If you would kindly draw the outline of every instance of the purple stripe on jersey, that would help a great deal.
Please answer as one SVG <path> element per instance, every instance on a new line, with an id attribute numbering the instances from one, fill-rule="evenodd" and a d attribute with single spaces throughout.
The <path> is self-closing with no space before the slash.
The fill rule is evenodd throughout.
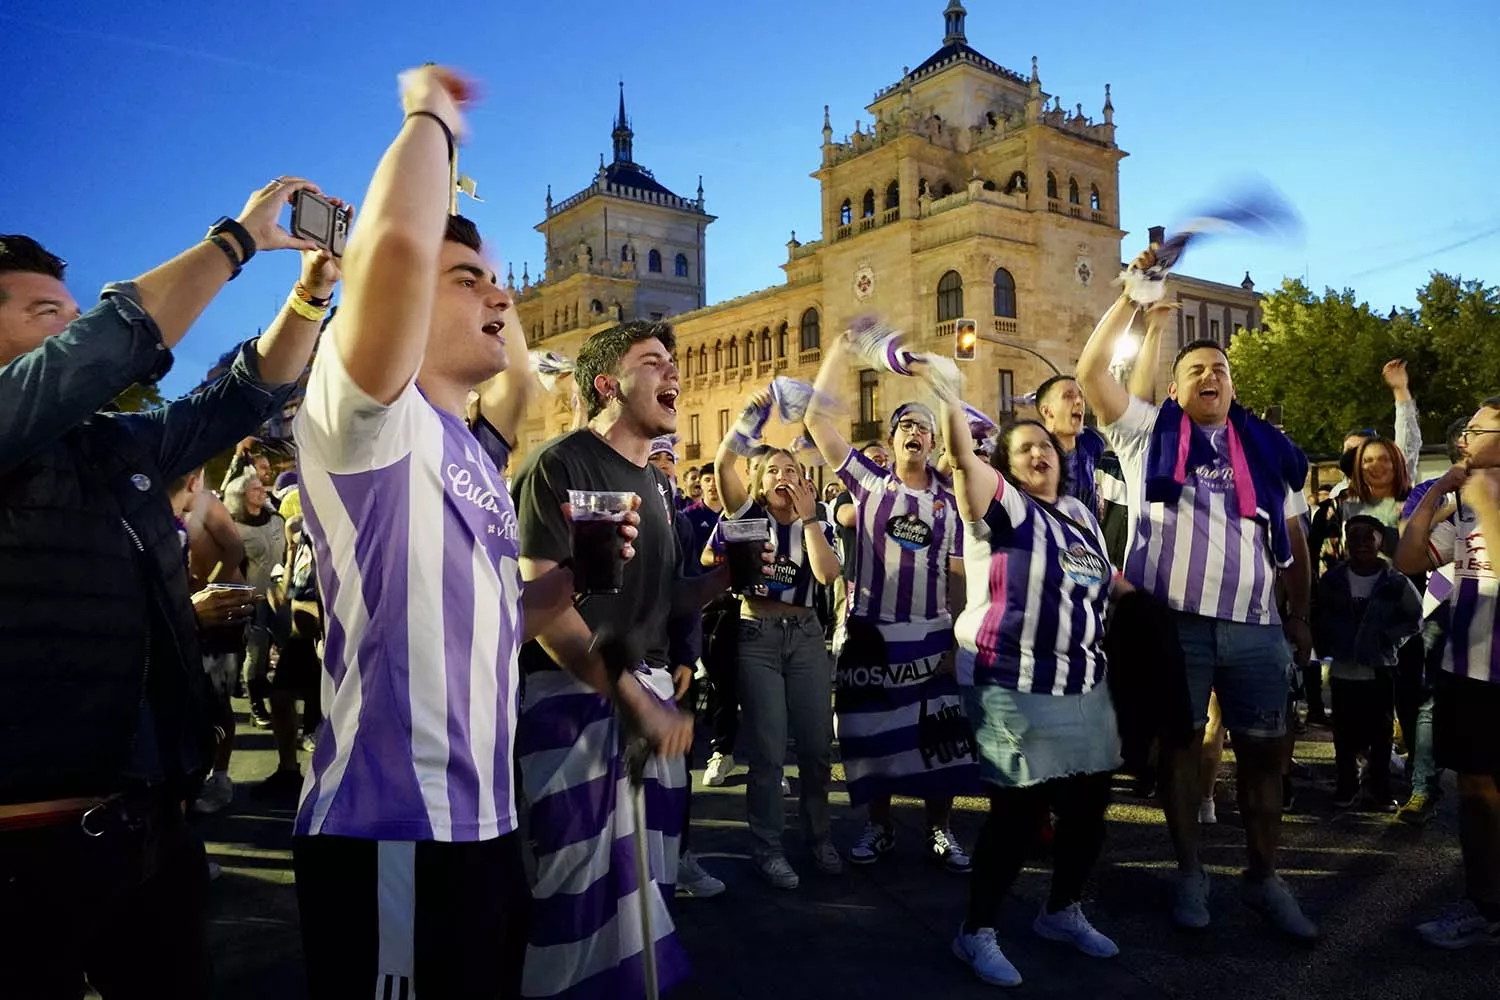
<path id="1" fill-rule="evenodd" d="M 381 839 L 426 840 L 433 835 L 416 774 L 410 745 L 411 715 L 407 622 L 408 539 L 404 537 L 410 529 L 409 455 L 383 469 L 329 477 L 354 525 L 368 521 L 377 491 L 380 497 L 383 529 L 360 532 L 355 539 L 355 559 L 361 575 L 361 592 L 371 623 L 358 648 L 362 700 L 360 723 L 350 748 L 344 777 L 325 818 L 324 827 L 378 830 Z M 378 798 L 367 793 L 371 788 L 381 788 Z M 398 531 L 403 537 L 393 541 L 389 533 Z"/>
<path id="2" fill-rule="evenodd" d="M 1182 598 L 1185 608 L 1196 612 L 1201 601 L 1211 544 L 1209 534 L 1212 494 L 1207 489 L 1193 488 L 1193 499 L 1191 513 L 1187 526 L 1189 534 L 1189 550 L 1186 592 Z M 1179 527 L 1182 523 L 1177 509 L 1169 513 Z"/>
<path id="3" fill-rule="evenodd" d="M 1225 502 L 1229 515 L 1224 518 L 1225 533 L 1224 538 L 1225 565 L 1220 578 L 1220 588 L 1216 616 L 1221 619 L 1232 619 L 1236 600 L 1242 588 L 1242 582 L 1239 576 L 1240 550 L 1242 544 L 1244 519 L 1235 515 L 1238 502 L 1231 504 L 1228 496 Z"/>
<path id="4" fill-rule="evenodd" d="M 892 620 L 897 621 L 909 621 L 914 618 L 912 604 L 917 572 L 917 551 L 898 546 L 899 556 L 899 564 L 896 570 L 896 592 Z M 907 495 L 903 514 L 916 516 L 920 514 L 921 501 L 919 496 Z M 935 530 L 930 538 L 929 548 L 938 547 L 938 537 Z M 886 573 L 890 572 L 890 566 L 884 566 Z"/>
<path id="5" fill-rule="evenodd" d="M 331 610 L 326 619 L 323 665 L 336 686 L 341 682 L 345 671 L 344 654 L 347 637 L 343 623 L 330 613 L 336 605 L 340 590 L 340 582 L 329 547 L 326 542 L 327 534 L 324 530 L 309 491 L 301 490 L 301 499 L 305 525 L 304 536 L 311 540 L 314 551 L 314 560 L 323 608 Z"/>
<path id="6" fill-rule="evenodd" d="M 498 623 L 499 677 L 496 693 L 496 737 L 493 749 L 492 782 L 495 798 L 497 816 L 503 825 L 505 816 L 514 805 L 519 795 L 513 746 L 518 724 L 520 686 L 517 682 L 512 690 L 511 680 L 519 677 L 519 644 L 524 632 L 519 597 L 522 589 L 518 581 L 513 593 L 518 595 L 514 606 L 502 601 Z M 508 571 L 502 566 L 501 574 Z M 519 577 L 518 568 L 513 571 Z"/>
<path id="7" fill-rule="evenodd" d="M 953 635 L 951 624 L 936 628 L 919 639 L 907 641 L 897 641 L 887 640 L 886 647 L 889 662 L 893 664 L 907 663 L 948 652 L 953 646 Z"/>
<path id="8" fill-rule="evenodd" d="M 852 613 L 859 617 L 879 620 L 887 575 L 882 565 L 881 554 L 885 538 L 882 528 L 892 516 L 897 495 L 887 489 L 873 506 L 867 503 L 860 506 L 861 521 L 856 538 L 856 580 L 859 585 L 856 594 L 856 605 Z M 868 589 L 862 585 L 867 572 L 870 580 Z"/>
<path id="9" fill-rule="evenodd" d="M 947 494 L 938 493 L 938 501 L 943 507 L 934 506 L 934 528 L 932 544 L 927 548 L 925 569 L 929 583 L 924 617 L 930 620 L 947 611 L 946 603 L 939 609 L 939 594 L 946 596 L 946 581 L 947 571 L 945 550 L 949 548 L 945 543 L 949 526 L 949 507 L 952 501 Z"/>
<path id="10" fill-rule="evenodd" d="M 478 774 L 474 764 L 470 728 L 470 700 L 472 687 L 474 638 L 474 534 L 463 517 L 450 515 L 442 518 L 442 585 L 445 596 L 442 609 L 443 649 L 446 680 L 447 740 L 449 753 L 446 770 L 450 816 L 454 829 L 478 820 Z M 452 460 L 446 453 L 451 445 L 445 435 L 445 468 Z M 444 504 L 457 506 L 445 495 Z"/>
<path id="11" fill-rule="evenodd" d="M 1473 665 L 1471 655 L 1471 636 L 1477 616 L 1478 606 L 1480 600 L 1479 581 L 1472 577 L 1461 577 L 1455 582 L 1452 618 L 1449 634 L 1452 672 L 1461 677 L 1473 677 Z M 1462 558 L 1464 554 L 1460 551 L 1454 554 Z"/>

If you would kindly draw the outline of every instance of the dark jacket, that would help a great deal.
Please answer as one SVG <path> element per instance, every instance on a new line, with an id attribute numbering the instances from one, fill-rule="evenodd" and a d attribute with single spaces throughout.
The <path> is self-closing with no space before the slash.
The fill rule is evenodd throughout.
<path id="1" fill-rule="evenodd" d="M 143 414 L 99 412 L 127 386 L 158 377 L 171 362 L 158 330 L 129 285 L 111 285 L 97 306 L 33 350 L 0 367 L 0 804 L 112 792 L 145 783 L 165 782 L 184 789 L 209 762 L 214 736 L 181 546 L 166 492 L 170 483 L 251 433 L 282 404 L 291 386 L 273 390 L 259 381 L 253 347 L 245 344 L 227 375 L 199 392 Z"/>
<path id="2" fill-rule="evenodd" d="M 1349 587 L 1350 568 L 1348 563 L 1340 563 L 1326 573 L 1318 583 L 1313 610 L 1314 642 L 1319 655 L 1352 665 L 1394 671 L 1403 645 L 1420 632 L 1422 623 L 1422 598 L 1408 578 L 1389 565 L 1383 568 L 1367 602 L 1354 600 Z"/>

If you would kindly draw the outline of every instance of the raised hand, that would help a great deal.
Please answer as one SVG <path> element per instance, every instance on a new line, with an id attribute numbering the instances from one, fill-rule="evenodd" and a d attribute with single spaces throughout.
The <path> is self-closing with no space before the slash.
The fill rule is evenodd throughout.
<path id="1" fill-rule="evenodd" d="M 478 94 L 477 86 L 471 79 L 448 67 L 428 65 L 405 71 L 398 76 L 403 113 L 409 115 L 420 112 L 434 114 L 449 127 L 456 141 L 461 141 L 467 133 L 463 112 L 476 101 Z"/>
<path id="2" fill-rule="evenodd" d="M 334 288 L 342 278 L 341 260 L 324 249 L 303 250 L 300 280 L 302 284 L 313 297 L 321 299 L 330 296 Z M 355 209 L 338 198 L 327 199 L 338 209 L 347 209 L 349 222 L 352 226 Z"/>
<path id="3" fill-rule="evenodd" d="M 1406 362 L 1401 359 L 1395 359 L 1388 362 L 1383 366 L 1382 375 L 1385 382 L 1392 390 L 1398 393 L 1409 389 L 1409 379 Z"/>
<path id="4" fill-rule="evenodd" d="M 299 191 L 307 190 L 321 195 L 321 190 L 311 181 L 295 177 L 278 177 L 251 194 L 237 220 L 248 231 L 258 250 L 291 249 L 313 251 L 319 249 L 313 241 L 292 236 L 280 223 L 281 213 Z"/>
<path id="5" fill-rule="evenodd" d="M 817 494 L 806 479 L 800 479 L 798 482 L 788 487 L 794 510 L 798 517 L 803 520 L 811 519 L 816 514 Z"/>

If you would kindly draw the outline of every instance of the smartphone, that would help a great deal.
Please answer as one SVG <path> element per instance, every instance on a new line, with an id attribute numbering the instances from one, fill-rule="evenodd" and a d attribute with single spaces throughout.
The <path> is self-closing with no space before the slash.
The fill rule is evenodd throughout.
<path id="1" fill-rule="evenodd" d="M 209 583 L 206 589 L 213 591 L 231 591 L 253 593 L 256 589 L 253 585 L 234 583 Z"/>
<path id="2" fill-rule="evenodd" d="M 296 237 L 311 240 L 334 256 L 341 257 L 344 251 L 348 234 L 348 212 L 319 195 L 307 190 L 299 190 L 294 197 L 290 232 Z"/>

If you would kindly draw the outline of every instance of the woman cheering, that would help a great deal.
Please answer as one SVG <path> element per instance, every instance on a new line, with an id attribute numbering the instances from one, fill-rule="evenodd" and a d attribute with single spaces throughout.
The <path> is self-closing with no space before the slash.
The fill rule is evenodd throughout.
<path id="1" fill-rule="evenodd" d="M 1113 577 L 1101 529 L 1090 509 L 1068 494 L 1062 451 L 1055 437 L 1036 421 L 1020 421 L 1004 430 L 989 462 L 965 449 L 954 450 L 955 493 L 966 536 L 967 603 L 956 625 L 958 675 L 991 805 L 976 848 L 968 913 L 952 947 L 983 981 L 999 985 L 1018 985 L 1022 978 L 997 945 L 994 928 L 999 903 L 1012 885 L 1049 812 L 1056 814 L 1051 894 L 1032 925 L 1036 934 L 1102 959 L 1117 954 L 1116 944 L 1092 927 L 1078 905 L 1084 885 L 1102 847 L 1111 774 L 1121 757 L 1113 703 L 1104 681 L 1103 616 Z M 966 432 L 962 411 L 956 402 L 942 407 L 951 436 Z"/>
<path id="2" fill-rule="evenodd" d="M 726 439 L 716 455 L 715 473 L 728 520 L 768 520 L 774 551 L 773 573 L 765 581 L 763 594 L 742 594 L 737 640 L 738 692 L 744 718 L 739 740 L 750 754 L 747 808 L 757 870 L 773 887 L 796 889 L 800 878 L 786 858 L 782 840 L 786 816 L 782 798 L 782 778 L 788 732 L 795 738 L 799 770 L 801 824 L 818 869 L 830 875 L 842 872 L 842 861 L 829 836 L 828 786 L 831 770 L 831 665 L 814 605 L 816 583 L 828 584 L 839 578 L 839 560 L 832 546 L 832 525 L 817 516 L 817 495 L 792 454 L 783 450 L 768 450 L 755 461 L 748 491 Z M 707 546 L 716 553 L 722 549 L 721 531 L 717 526 Z M 750 405 L 764 405 L 770 398 L 764 390 L 751 398 Z"/>

